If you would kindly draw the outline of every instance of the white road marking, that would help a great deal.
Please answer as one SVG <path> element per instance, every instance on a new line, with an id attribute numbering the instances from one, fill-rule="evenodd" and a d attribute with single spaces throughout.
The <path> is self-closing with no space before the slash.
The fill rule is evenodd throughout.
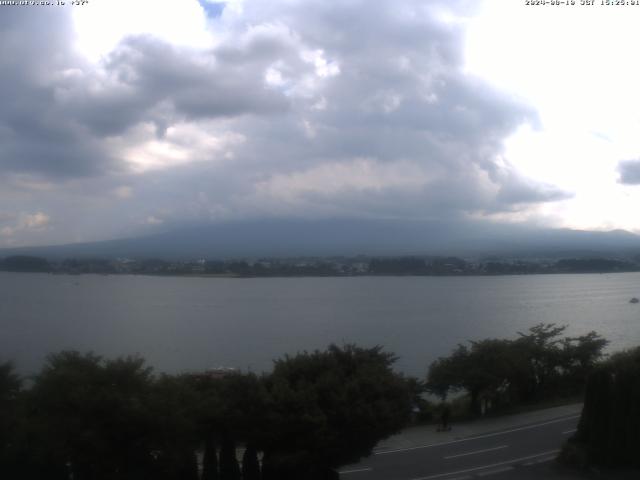
<path id="1" fill-rule="evenodd" d="M 556 457 L 555 456 L 551 456 L 549 457 L 540 459 L 535 461 L 534 463 L 538 464 L 543 463 L 549 462 L 555 460 Z"/>
<path id="2" fill-rule="evenodd" d="M 530 455 L 525 457 L 521 457 L 501 462 L 491 464 L 457 471 L 449 472 L 411 479 L 414 480 L 429 480 L 454 475 L 462 474 L 480 470 L 484 470 L 505 465 L 521 462 L 525 460 L 528 460 L 539 457 L 558 453 L 561 450 L 552 450 L 533 455 Z"/>
<path id="3" fill-rule="evenodd" d="M 563 431 L 562 434 L 565 435 L 573 433 L 577 431 L 577 429 L 570 429 L 572 430 Z"/>
<path id="4" fill-rule="evenodd" d="M 490 448 L 474 451 L 466 453 L 458 454 L 449 456 L 445 456 L 444 459 L 450 459 L 467 456 L 477 454 L 493 451 L 508 448 L 508 445 L 504 445 L 496 447 Z"/>
<path id="5" fill-rule="evenodd" d="M 535 428 L 551 424 L 557 423 L 581 417 L 578 414 L 549 421 L 537 424 L 520 427 L 498 432 L 465 438 L 446 442 L 423 445 L 405 448 L 374 452 L 373 455 L 383 455 L 415 450 L 435 447 L 439 446 L 443 446 L 480 439 L 487 438 Z"/>
<path id="6" fill-rule="evenodd" d="M 337 472 L 342 475 L 345 474 L 351 474 L 356 473 L 367 472 L 372 471 L 372 468 L 366 467 L 368 468 L 357 469 L 341 471 Z"/>
<path id="7" fill-rule="evenodd" d="M 543 463 L 555 460 L 556 456 L 554 455 L 549 457 L 536 460 L 524 463 L 523 465 L 526 466 L 531 466 L 537 464 Z"/>
<path id="8" fill-rule="evenodd" d="M 512 470 L 515 468 L 512 466 L 504 466 L 506 467 L 502 467 L 483 472 L 478 473 L 477 477 L 482 477 L 496 474 L 501 473 Z"/>

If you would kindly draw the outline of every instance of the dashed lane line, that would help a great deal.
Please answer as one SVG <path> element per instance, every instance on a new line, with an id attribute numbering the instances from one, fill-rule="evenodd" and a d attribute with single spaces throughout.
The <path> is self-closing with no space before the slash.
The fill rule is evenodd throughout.
<path id="1" fill-rule="evenodd" d="M 501 467 L 482 472 L 477 474 L 478 477 L 483 477 L 497 474 L 512 470 L 515 468 L 512 466 L 503 466 L 505 467 Z"/>
<path id="2" fill-rule="evenodd" d="M 501 445 L 503 446 L 498 446 L 496 447 L 479 450 L 474 451 L 465 453 L 447 456 L 443 457 L 445 459 L 450 459 L 462 457 L 477 454 L 493 451 L 508 448 L 508 445 Z"/>
<path id="3" fill-rule="evenodd" d="M 428 480 L 456 475 L 485 470 L 507 465 L 514 464 L 539 457 L 548 456 L 553 454 L 557 454 L 560 450 L 551 450 L 553 451 L 540 452 L 542 453 L 517 458 L 504 461 L 482 466 L 475 467 L 467 469 L 437 474 L 423 477 L 414 478 L 411 480 Z"/>
<path id="4" fill-rule="evenodd" d="M 372 471 L 372 468 L 366 467 L 368 468 L 355 469 L 351 470 L 339 471 L 338 473 L 342 475 L 349 474 L 359 473 L 368 472 Z"/>
<path id="5" fill-rule="evenodd" d="M 537 464 L 546 463 L 555 460 L 556 456 L 552 455 L 553 456 L 546 457 L 528 462 L 524 463 L 523 466 L 531 466 Z"/>
<path id="6" fill-rule="evenodd" d="M 463 438 L 447 442 L 428 444 L 411 447 L 374 452 L 373 455 L 384 455 L 403 452 L 448 445 L 470 441 L 502 435 L 519 431 L 522 431 L 574 419 L 579 418 L 579 414 L 575 415 L 564 417 L 540 423 L 511 429 L 487 434 Z"/>

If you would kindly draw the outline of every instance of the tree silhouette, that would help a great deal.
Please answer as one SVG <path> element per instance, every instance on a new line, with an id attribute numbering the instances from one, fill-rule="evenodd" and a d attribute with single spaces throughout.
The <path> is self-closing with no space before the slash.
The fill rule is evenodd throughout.
<path id="1" fill-rule="evenodd" d="M 581 450 L 590 464 L 618 467 L 640 467 L 640 458 L 637 453 L 640 440 L 640 347 L 613 355 L 606 363 L 598 368 L 589 376 L 583 410 L 575 436 L 570 441 L 570 446 Z"/>
<path id="2" fill-rule="evenodd" d="M 538 324 L 525 333 L 520 333 L 516 340 L 500 339 L 487 339 L 479 341 L 470 341 L 470 346 L 458 345 L 449 356 L 439 358 L 430 365 L 427 377 L 427 389 L 443 399 L 451 392 L 463 390 L 470 396 L 470 414 L 480 414 L 482 399 L 494 405 L 531 402 L 560 395 L 570 395 L 581 393 L 585 385 L 587 376 L 595 367 L 602 356 L 607 341 L 594 332 L 581 336 L 560 338 L 566 327 L 553 324 Z"/>
<path id="3" fill-rule="evenodd" d="M 365 349 L 350 345 L 339 347 L 332 345 L 327 350 L 288 356 L 275 362 L 274 371 L 266 380 L 269 397 L 269 426 L 267 430 L 271 434 L 264 445 L 263 474 L 270 478 L 327 478 L 335 467 L 357 461 L 370 453 L 378 441 L 396 432 L 406 424 L 411 412 L 411 391 L 405 379 L 391 370 L 395 357 L 391 354 L 383 352 L 381 347 Z"/>

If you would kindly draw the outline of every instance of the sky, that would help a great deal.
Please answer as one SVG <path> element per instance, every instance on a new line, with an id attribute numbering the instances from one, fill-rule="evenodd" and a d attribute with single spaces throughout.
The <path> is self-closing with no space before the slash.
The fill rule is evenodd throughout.
<path id="1" fill-rule="evenodd" d="M 476 221 L 597 230 L 623 229 L 640 232 L 636 209 L 640 199 L 640 69 L 636 53 L 640 40 L 640 6 L 568 5 L 527 6 L 524 1 L 490 0 L 346 0 L 334 3 L 321 0 L 90 0 L 84 5 L 0 6 L 0 246 L 44 245 L 127 237 L 199 223 L 288 218 L 320 219 L 335 218 Z"/>

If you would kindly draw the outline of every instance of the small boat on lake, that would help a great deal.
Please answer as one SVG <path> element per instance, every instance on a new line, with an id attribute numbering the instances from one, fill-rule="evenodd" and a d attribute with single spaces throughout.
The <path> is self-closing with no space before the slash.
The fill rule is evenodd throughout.
<path id="1" fill-rule="evenodd" d="M 640 302 L 640 300 L 638 298 L 634 297 L 630 299 L 629 303 L 636 304 Z"/>

